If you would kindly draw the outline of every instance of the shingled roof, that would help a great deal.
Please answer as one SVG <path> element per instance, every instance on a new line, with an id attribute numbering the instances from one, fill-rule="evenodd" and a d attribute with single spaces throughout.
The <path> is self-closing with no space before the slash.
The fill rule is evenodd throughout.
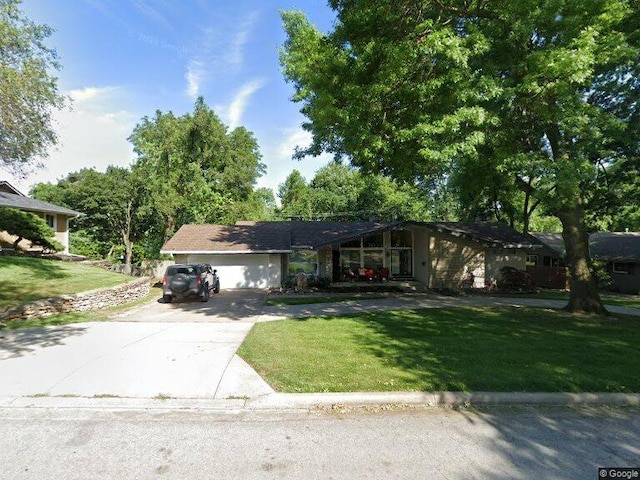
<path id="1" fill-rule="evenodd" d="M 519 233 L 505 225 L 491 222 L 467 223 L 457 223 L 411 222 L 405 221 L 388 223 L 378 222 L 307 222 L 295 221 L 257 222 L 242 221 L 233 226 L 188 224 L 181 227 L 171 239 L 161 249 L 161 253 L 286 253 L 296 249 L 317 249 L 330 245 L 334 245 L 372 233 L 401 227 L 410 224 L 422 226 L 432 230 L 446 232 L 454 236 L 466 238 L 489 245 L 505 248 L 538 248 L 542 245 L 532 236 Z"/>
<path id="2" fill-rule="evenodd" d="M 635 262 L 640 263 L 640 232 L 598 232 L 589 234 L 589 247 L 592 258 L 599 260 L 625 262 Z M 561 233 L 534 233 L 534 235 L 546 245 L 551 248 L 560 256 L 564 257 L 566 253 L 565 245 Z"/>
<path id="3" fill-rule="evenodd" d="M 5 181 L 0 181 L 0 207 L 8 207 L 31 212 L 52 213 L 66 215 L 72 217 L 77 217 L 83 213 L 68 208 L 31 198 L 21 193 Z"/>
<path id="4" fill-rule="evenodd" d="M 595 259 L 611 261 L 640 263 L 640 232 L 600 232 L 589 235 L 590 250 L 592 257 Z"/>
<path id="5" fill-rule="evenodd" d="M 421 224 L 433 230 L 445 232 L 458 237 L 466 238 L 493 246 L 499 246 L 503 248 L 541 248 L 542 244 L 533 235 L 520 233 L 503 223 L 495 222 L 427 222 Z"/>
<path id="6" fill-rule="evenodd" d="M 256 224 L 243 224 L 231 226 L 206 224 L 186 224 L 179 229 L 172 238 L 168 240 L 162 248 L 160 252 L 173 254 L 182 253 L 286 253 L 291 251 L 291 235 L 289 230 L 283 222 L 264 222 Z"/>

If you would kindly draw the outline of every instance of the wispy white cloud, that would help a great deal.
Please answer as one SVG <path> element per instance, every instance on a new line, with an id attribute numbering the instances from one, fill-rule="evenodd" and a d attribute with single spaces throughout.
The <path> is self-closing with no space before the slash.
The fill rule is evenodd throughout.
<path id="1" fill-rule="evenodd" d="M 229 128 L 232 130 L 238 127 L 241 123 L 243 115 L 249 103 L 251 96 L 254 94 L 265 85 L 264 80 L 259 79 L 250 82 L 242 86 L 242 87 L 236 94 L 226 109 L 222 109 L 226 111 Z"/>
<path id="2" fill-rule="evenodd" d="M 149 2 L 142 0 L 136 0 L 133 4 L 136 9 L 144 16 L 148 18 L 154 22 L 161 25 L 168 30 L 174 30 L 172 23 L 158 10 L 149 4 Z"/>
<path id="3" fill-rule="evenodd" d="M 231 44 L 225 59 L 230 64 L 236 66 L 242 66 L 244 59 L 244 55 L 245 47 L 250 37 L 250 35 L 258 19 L 258 12 L 254 11 L 249 14 L 241 23 L 239 28 L 232 37 Z"/>
<path id="4" fill-rule="evenodd" d="M 84 2 L 92 7 L 98 11 L 104 16 L 113 20 L 117 23 L 123 26 L 128 27 L 129 23 L 125 17 L 121 16 L 118 12 L 119 10 L 117 6 L 113 6 L 111 1 L 105 0 L 83 0 Z"/>
<path id="5" fill-rule="evenodd" d="M 254 11 L 248 14 L 239 25 L 234 24 L 233 28 L 217 25 L 217 28 L 209 27 L 203 28 L 200 34 L 198 46 L 195 52 L 187 62 L 185 77 L 187 83 L 186 92 L 191 97 L 197 96 L 205 84 L 220 75 L 235 75 L 244 67 L 246 45 L 250 40 L 252 32 L 259 17 L 258 11 Z"/>
<path id="6" fill-rule="evenodd" d="M 199 95 L 202 81 L 206 74 L 204 68 L 204 66 L 202 62 L 195 60 L 189 62 L 185 76 L 187 83 L 187 95 L 193 99 L 195 99 Z"/>
<path id="7" fill-rule="evenodd" d="M 87 87 L 80 89 L 74 89 L 69 91 L 68 95 L 74 103 L 79 103 L 88 102 L 94 100 L 98 100 L 116 91 L 118 89 L 115 87 Z"/>

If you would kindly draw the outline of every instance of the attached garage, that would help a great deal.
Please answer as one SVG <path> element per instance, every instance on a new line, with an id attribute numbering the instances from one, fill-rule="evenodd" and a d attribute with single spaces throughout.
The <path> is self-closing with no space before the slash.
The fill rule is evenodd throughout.
<path id="1" fill-rule="evenodd" d="M 232 226 L 218 225 L 199 225 L 191 224 L 183 225 L 163 247 L 160 253 L 172 255 L 176 263 L 210 263 L 218 272 L 222 289 L 239 289 L 280 287 L 283 279 L 282 270 L 284 264 L 283 257 L 291 252 L 291 243 L 289 231 L 277 223 L 262 223 L 257 225 L 252 223 L 248 225 L 241 224 Z"/>
<path id="2" fill-rule="evenodd" d="M 207 263 L 212 265 L 218 272 L 222 289 L 247 288 L 261 288 L 280 287 L 282 279 L 282 265 L 281 254 L 250 254 L 198 254 L 176 255 L 176 263 Z"/>

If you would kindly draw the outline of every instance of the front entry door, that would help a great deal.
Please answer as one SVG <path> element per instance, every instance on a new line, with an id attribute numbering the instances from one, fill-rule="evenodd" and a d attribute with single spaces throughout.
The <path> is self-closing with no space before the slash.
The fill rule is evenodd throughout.
<path id="1" fill-rule="evenodd" d="M 409 277 L 413 276 L 412 266 L 413 268 L 412 253 L 412 249 L 393 249 L 391 257 L 391 272 L 392 276 Z"/>

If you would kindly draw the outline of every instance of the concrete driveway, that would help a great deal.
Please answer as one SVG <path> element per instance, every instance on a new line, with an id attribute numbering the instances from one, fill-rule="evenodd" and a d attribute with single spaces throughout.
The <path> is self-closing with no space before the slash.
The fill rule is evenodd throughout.
<path id="1" fill-rule="evenodd" d="M 169 304 L 152 303 L 128 312 L 112 321 L 0 332 L 0 396 L 4 399 L 29 396 L 160 398 L 212 398 L 253 397 L 272 392 L 271 388 L 235 353 L 260 313 L 266 293 L 258 291 L 231 291 L 218 294 L 208 302 L 186 301 Z"/>
<path id="2" fill-rule="evenodd" d="M 128 311 L 114 317 L 113 320 L 120 321 L 149 322 L 193 322 L 197 323 L 226 322 L 254 322 L 261 315 L 268 292 L 264 290 L 223 290 L 219 294 L 211 295 L 209 302 L 201 302 L 197 297 L 174 300 L 171 304 L 166 304 L 161 301 L 161 292 L 158 290 L 158 299 L 154 302 Z"/>

